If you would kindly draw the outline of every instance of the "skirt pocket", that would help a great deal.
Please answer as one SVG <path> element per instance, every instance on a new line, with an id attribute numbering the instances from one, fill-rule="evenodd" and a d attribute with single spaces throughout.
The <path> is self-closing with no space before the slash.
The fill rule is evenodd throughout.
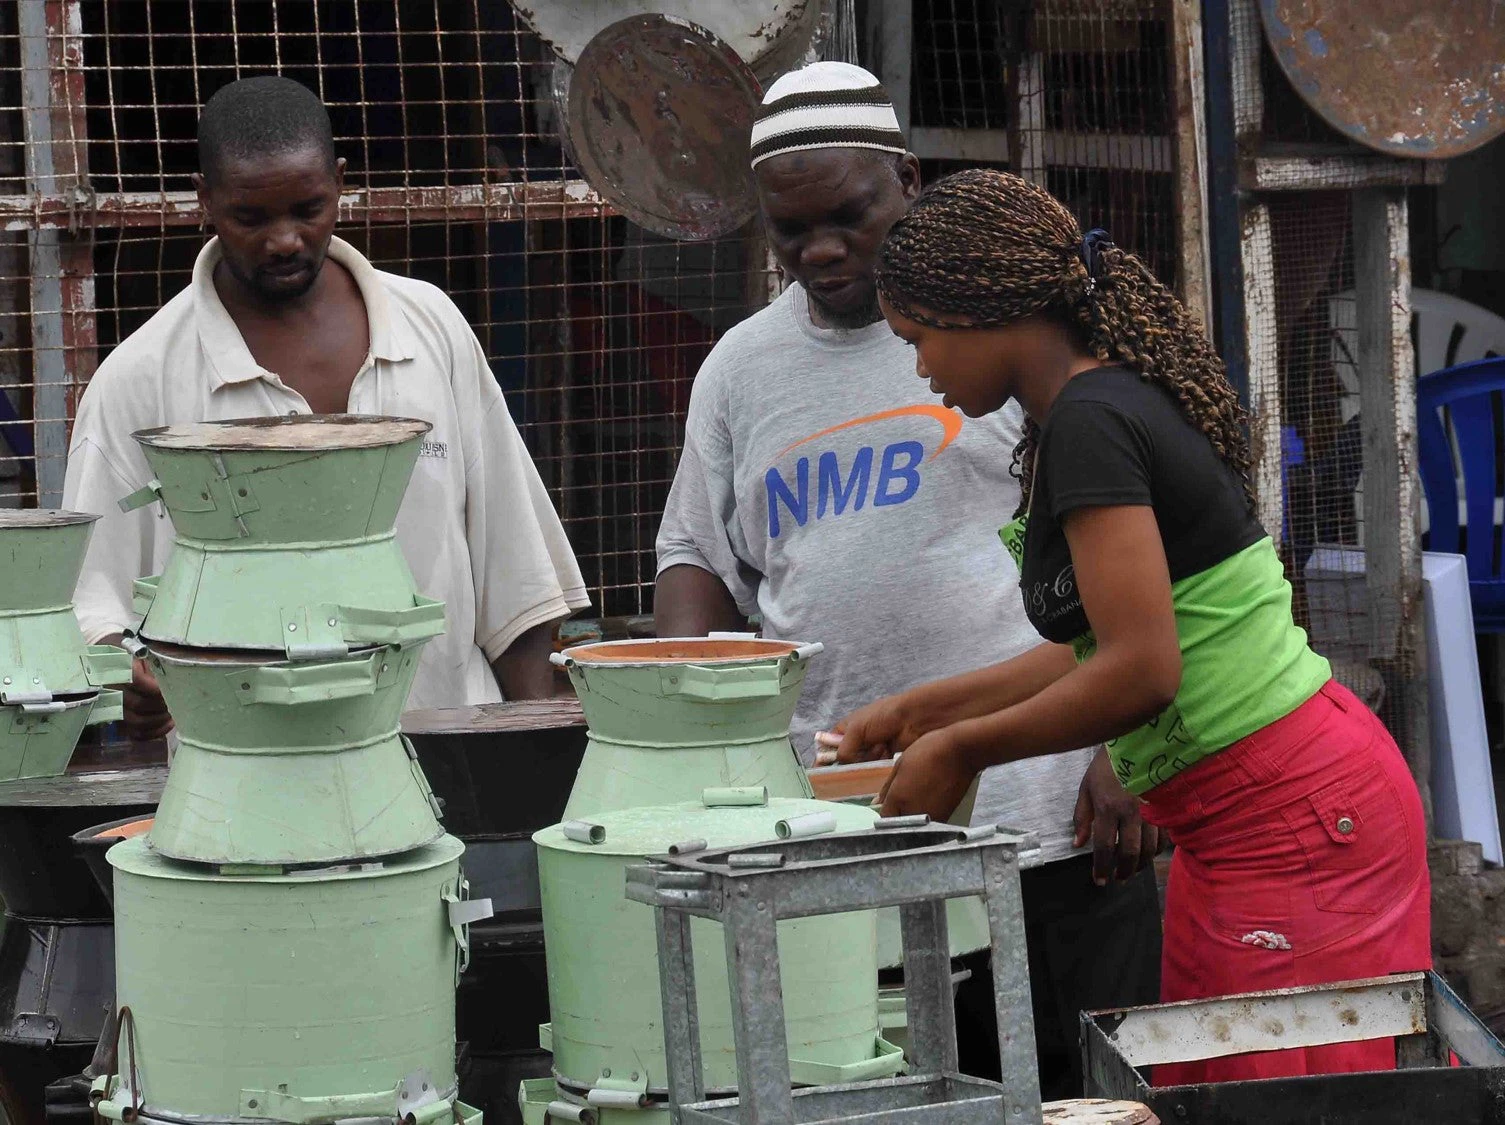
<path id="1" fill-rule="evenodd" d="M 1414 844 L 1403 804 L 1393 782 L 1376 766 L 1328 784 L 1280 810 L 1290 830 L 1298 840 L 1306 858 L 1312 897 L 1320 910 L 1346 914 L 1371 916 L 1389 909 L 1411 887 L 1418 875 L 1413 858 Z"/>

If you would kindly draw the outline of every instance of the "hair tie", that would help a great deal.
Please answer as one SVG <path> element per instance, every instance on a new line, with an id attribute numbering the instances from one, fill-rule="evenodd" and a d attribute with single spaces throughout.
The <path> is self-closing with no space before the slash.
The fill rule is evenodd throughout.
<path id="1" fill-rule="evenodd" d="M 1106 230 L 1102 228 L 1092 228 L 1083 237 L 1077 251 L 1088 273 L 1087 291 L 1092 293 L 1101 274 L 1101 251 L 1115 246 Z"/>

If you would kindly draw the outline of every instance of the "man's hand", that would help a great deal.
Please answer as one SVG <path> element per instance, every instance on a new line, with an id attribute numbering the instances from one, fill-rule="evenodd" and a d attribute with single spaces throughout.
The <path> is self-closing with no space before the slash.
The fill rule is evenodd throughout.
<path id="1" fill-rule="evenodd" d="M 922 736 L 903 751 L 878 797 L 882 815 L 887 817 L 923 813 L 936 822 L 944 821 L 954 813 L 976 776 L 952 735 L 945 728 Z"/>
<path id="2" fill-rule="evenodd" d="M 123 722 L 128 737 L 133 740 L 146 741 L 161 739 L 174 729 L 174 723 L 154 675 L 144 661 L 138 658 L 133 660 L 131 683 L 112 685 L 123 692 Z M 123 648 L 123 633 L 114 633 L 100 639 L 99 643 Z"/>
<path id="3" fill-rule="evenodd" d="M 1161 847 L 1160 830 L 1142 820 L 1139 799 L 1125 789 L 1114 774 L 1106 749 L 1099 748 L 1083 777 L 1074 812 L 1074 847 L 1083 847 L 1090 839 L 1093 844 L 1093 879 L 1097 885 L 1104 886 L 1115 878 L 1126 880 L 1151 862 Z"/>
<path id="4" fill-rule="evenodd" d="M 123 720 L 128 737 L 134 740 L 146 741 L 164 738 L 175 726 L 155 677 L 144 661 L 138 658 L 133 661 L 131 684 L 123 686 Z"/>

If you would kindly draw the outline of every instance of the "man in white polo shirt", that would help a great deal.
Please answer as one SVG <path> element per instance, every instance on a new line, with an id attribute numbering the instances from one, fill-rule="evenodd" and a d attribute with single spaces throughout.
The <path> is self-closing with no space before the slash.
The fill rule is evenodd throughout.
<path id="1" fill-rule="evenodd" d="M 75 598 L 79 620 L 90 642 L 114 641 L 131 623 L 131 581 L 160 571 L 171 546 L 171 524 L 154 506 L 123 514 L 115 503 L 152 475 L 131 433 L 160 425 L 255 416 L 343 412 L 416 417 L 432 424 L 398 517 L 396 534 L 421 591 L 446 603 L 447 632 L 425 646 L 408 706 L 432 708 L 547 695 L 553 683 L 549 660 L 552 624 L 588 604 L 584 583 L 560 522 L 514 425 L 481 346 L 461 313 L 441 291 L 426 283 L 378 271 L 356 250 L 333 235 L 345 161 L 336 158 L 328 113 L 315 95 L 290 79 L 267 77 L 236 82 L 218 91 L 206 105 L 199 124 L 199 198 L 217 234 L 199 254 L 191 283 L 105 358 L 83 396 L 73 430 L 63 507 L 100 514 Z M 151 676 L 139 663 L 127 697 L 127 726 L 138 737 L 160 737 L 172 724 Z"/>

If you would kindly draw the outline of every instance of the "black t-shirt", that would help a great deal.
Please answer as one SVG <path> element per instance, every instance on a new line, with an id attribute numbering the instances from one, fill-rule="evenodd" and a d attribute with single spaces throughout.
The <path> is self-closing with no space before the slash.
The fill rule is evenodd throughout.
<path id="1" fill-rule="evenodd" d="M 1090 630 L 1074 581 L 1074 570 L 1061 521 L 1068 512 L 1085 506 L 1152 506 L 1166 552 L 1172 582 L 1200 573 L 1259 541 L 1266 533 L 1249 510 L 1238 475 L 1216 454 L 1209 440 L 1186 420 L 1172 393 L 1121 367 L 1104 367 L 1081 373 L 1068 382 L 1056 399 L 1042 429 L 1020 572 L 1026 614 L 1039 633 L 1049 641 L 1067 644 Z"/>

